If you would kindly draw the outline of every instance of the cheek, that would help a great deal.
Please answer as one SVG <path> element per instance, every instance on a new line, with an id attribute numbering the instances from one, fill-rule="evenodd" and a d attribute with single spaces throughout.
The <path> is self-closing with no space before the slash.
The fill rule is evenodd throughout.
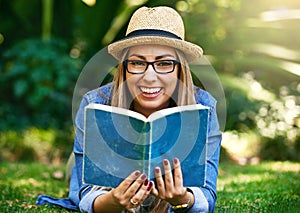
<path id="1" fill-rule="evenodd" d="M 167 78 L 166 77 L 165 82 L 167 86 L 167 90 L 169 95 L 172 95 L 173 94 L 175 90 L 179 80 L 177 74 L 178 76 L 177 72 L 175 73 Z"/>
<path id="2" fill-rule="evenodd" d="M 126 83 L 127 87 L 131 94 L 131 95 L 135 95 L 134 94 L 136 91 L 136 85 L 139 79 L 138 80 L 137 76 L 133 76 L 129 74 L 130 75 L 126 75 Z"/>

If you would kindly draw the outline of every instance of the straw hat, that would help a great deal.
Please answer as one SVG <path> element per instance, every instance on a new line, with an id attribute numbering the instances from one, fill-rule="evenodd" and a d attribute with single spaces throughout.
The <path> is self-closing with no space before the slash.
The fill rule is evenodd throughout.
<path id="1" fill-rule="evenodd" d="M 108 46 L 108 52 L 117 59 L 119 60 L 122 58 L 123 50 L 129 47 L 144 44 L 159 44 L 168 46 L 173 47 L 180 50 L 185 54 L 188 61 L 193 61 L 193 60 L 202 56 L 203 52 L 202 48 L 197 45 L 184 40 L 185 36 L 185 32 L 184 25 L 183 21 L 180 15 L 173 9 L 169 7 L 163 6 L 151 8 L 142 7 L 135 11 L 131 18 L 127 29 L 125 38 L 113 43 Z"/>

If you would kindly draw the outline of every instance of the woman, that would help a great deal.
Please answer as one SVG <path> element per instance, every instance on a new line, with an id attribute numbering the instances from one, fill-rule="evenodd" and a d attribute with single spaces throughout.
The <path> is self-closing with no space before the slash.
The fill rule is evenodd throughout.
<path id="1" fill-rule="evenodd" d="M 150 8 L 142 7 L 135 12 L 131 18 L 125 38 L 108 46 L 108 52 L 120 61 L 113 83 L 109 84 L 87 93 L 83 98 L 75 120 L 76 128 L 76 134 L 74 148 L 75 160 L 76 164 L 73 170 L 70 186 L 70 200 L 84 212 L 206 212 L 214 210 L 216 198 L 216 184 L 218 172 L 218 166 L 221 137 L 215 109 L 216 101 L 206 92 L 194 87 L 188 63 L 202 55 L 202 49 L 198 46 L 184 40 L 184 26 L 180 15 L 170 7 L 160 7 Z M 176 157 L 170 163 L 167 159 L 162 162 L 163 168 L 155 168 L 155 182 L 149 181 L 147 176 L 139 171 L 133 171 L 118 187 L 111 189 L 90 186 L 82 183 L 82 173 L 83 137 L 84 127 L 83 123 L 84 107 L 91 102 L 132 109 L 147 116 L 158 110 L 169 107 L 194 104 L 199 103 L 210 108 L 208 151 L 210 155 L 206 163 L 207 177 L 205 187 L 192 187 L 186 188 L 183 184 L 183 178 L 179 161 Z M 165 171 L 170 171 L 174 167 L 173 173 Z"/>

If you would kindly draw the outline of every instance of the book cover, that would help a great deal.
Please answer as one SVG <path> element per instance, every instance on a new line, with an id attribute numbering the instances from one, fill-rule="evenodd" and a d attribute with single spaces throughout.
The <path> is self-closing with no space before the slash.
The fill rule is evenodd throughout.
<path id="1" fill-rule="evenodd" d="M 175 107 L 161 110 L 152 114 L 147 118 L 136 112 L 121 108 L 98 104 L 89 104 L 85 109 L 85 120 L 83 164 L 83 183 L 109 187 L 117 187 L 133 170 L 139 170 L 147 175 L 149 179 L 154 180 L 154 168 L 157 166 L 163 168 L 163 159 L 168 159 L 171 163 L 173 158 L 177 157 L 180 161 L 183 174 L 184 186 L 204 186 L 205 182 L 206 168 L 206 154 L 209 108 L 199 104 Z"/>

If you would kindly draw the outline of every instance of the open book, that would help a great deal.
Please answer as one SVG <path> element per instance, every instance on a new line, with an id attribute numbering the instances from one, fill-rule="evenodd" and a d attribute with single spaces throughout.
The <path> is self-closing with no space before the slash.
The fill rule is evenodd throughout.
<path id="1" fill-rule="evenodd" d="M 172 163 L 172 159 L 176 157 L 180 160 L 183 174 L 184 186 L 202 186 L 205 184 L 206 162 L 206 154 L 209 108 L 199 104 L 175 107 L 161 110 L 152 114 L 147 118 L 140 114 L 130 110 L 98 104 L 89 104 L 85 109 L 85 120 L 83 166 L 83 183 L 109 187 L 116 187 L 133 171 L 138 170 L 146 174 L 149 179 L 155 180 L 154 170 L 158 165 L 163 171 L 163 159 L 168 159 Z"/>

